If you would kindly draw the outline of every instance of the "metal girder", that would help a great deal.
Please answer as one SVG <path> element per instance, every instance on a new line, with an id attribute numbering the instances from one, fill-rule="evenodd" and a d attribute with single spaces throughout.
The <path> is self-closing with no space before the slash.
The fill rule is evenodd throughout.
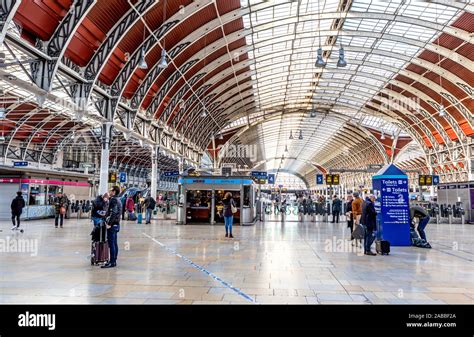
<path id="1" fill-rule="evenodd" d="M 22 0 L 0 0 L 0 46 L 2 45 L 7 32 L 9 26 Z"/>
<path id="2" fill-rule="evenodd" d="M 165 22 L 154 32 L 148 36 L 142 44 L 133 53 L 112 84 L 110 89 L 113 96 L 121 97 L 129 80 L 137 68 L 139 63 L 141 54 L 147 55 L 149 52 L 159 44 L 159 39 L 164 37 L 176 26 L 183 22 L 188 18 L 195 14 L 202 9 L 202 4 L 206 5 L 212 2 L 211 0 L 207 0 L 203 1 L 198 1 L 191 3 L 191 4 L 175 14 Z M 187 38 L 193 34 L 191 34 L 184 40 L 177 44 L 180 45 L 185 44 L 187 39 L 188 43 L 194 41 Z M 177 54 L 183 50 L 176 50 Z M 204 27 L 207 28 L 208 24 Z M 184 17 L 182 13 L 185 13 Z"/>
<path id="3" fill-rule="evenodd" d="M 49 142 L 54 135 L 65 125 L 72 121 L 66 120 L 64 120 L 64 121 L 55 126 L 54 128 L 50 130 L 46 139 L 44 143 L 43 144 L 39 158 L 39 164 L 41 161 L 41 159 L 46 148 Z"/>
<path id="4" fill-rule="evenodd" d="M 380 51 L 381 54 L 385 56 L 389 56 L 394 57 L 395 53 L 389 53 L 385 51 Z M 362 48 L 357 48 L 355 49 L 360 49 L 357 51 L 369 52 L 369 50 L 370 49 L 364 48 L 366 50 L 360 50 Z M 346 50 L 350 51 L 351 49 L 350 45 L 349 47 L 346 47 Z M 408 58 L 404 61 L 409 61 L 410 59 Z M 445 71 L 444 69 L 444 73 L 447 73 L 446 69 Z M 377 53 L 377 50 L 375 50 L 375 53 Z M 465 86 L 463 89 L 465 90 Z M 423 62 L 426 63 L 426 61 Z M 373 65 L 376 66 L 376 64 Z M 188 104 L 185 105 L 188 106 Z M 370 51 L 372 51 L 371 49 Z M 400 57 L 402 57 L 401 55 Z M 380 68 L 380 65 L 379 66 Z M 383 68 L 383 65 L 382 66 Z"/>
<path id="5" fill-rule="evenodd" d="M 71 6 L 68 12 L 54 32 L 50 40 L 46 43 L 45 50 L 50 59 L 51 60 L 41 59 L 31 63 L 31 75 L 38 87 L 48 92 L 51 91 L 51 86 L 59 67 L 59 64 L 71 40 L 74 36 L 76 31 L 89 12 L 98 0 L 76 0 Z M 38 41 L 39 47 L 41 50 L 43 48 L 42 43 Z"/>
<path id="6" fill-rule="evenodd" d="M 156 80 L 164 69 L 159 68 L 156 63 L 153 68 L 149 71 L 132 98 L 130 102 L 132 109 L 138 109 L 142 106 L 144 99 Z M 160 102 L 165 97 L 163 93 L 166 91 L 175 83 L 181 78 L 181 73 L 185 73 L 194 65 L 200 61 L 197 59 L 192 59 L 187 62 L 179 68 L 179 72 L 177 71 L 172 75 L 167 80 L 160 90 L 152 100 L 149 106 L 156 106 L 156 101 Z M 169 56 L 173 58 L 177 56 L 180 52 L 188 46 L 188 41 L 187 43 L 178 45 L 170 51 Z M 147 113 L 152 113 L 151 109 L 147 109 Z"/>
<path id="7" fill-rule="evenodd" d="M 32 141 L 34 138 L 41 130 L 44 125 L 56 117 L 54 114 L 52 114 L 49 116 L 40 123 L 39 124 L 35 126 L 35 129 L 27 139 L 25 149 L 28 150 Z M 24 154 L 23 160 L 25 160 L 26 152 L 25 150 L 25 156 Z"/>
<path id="8" fill-rule="evenodd" d="M 86 80 L 91 81 L 95 83 L 102 70 L 106 64 L 112 53 L 134 25 L 139 22 L 141 17 L 139 13 L 142 15 L 146 13 L 156 4 L 156 0 L 141 0 L 136 4 L 134 5 L 135 9 L 131 9 L 126 12 L 108 33 L 106 38 L 95 52 L 93 56 L 84 69 L 84 76 Z"/>
<path id="9" fill-rule="evenodd" d="M 151 87 L 156 80 L 159 75 L 154 75 L 153 71 L 157 65 L 155 65 L 152 71 L 148 72 L 146 79 L 142 83 L 132 99 L 132 107 L 136 108 L 141 106 L 143 101 L 143 97 L 148 93 Z M 192 67 L 194 65 L 205 57 L 209 57 L 202 48 L 201 50 L 193 55 L 180 67 L 179 71 L 175 71 L 167 81 L 167 83 L 171 81 L 173 86 L 178 80 L 170 81 L 171 78 L 180 78 L 182 72 L 183 76 L 190 68 L 186 65 L 192 62 Z M 208 50 L 217 50 L 222 47 L 222 43 L 223 39 L 222 38 L 205 47 Z M 168 86 L 167 90 L 162 87 L 160 91 L 157 95 L 158 102 L 157 106 L 159 106 L 166 94 L 166 92 L 170 90 L 172 86 Z M 232 36 L 232 43 L 242 38 L 242 30 L 240 30 L 235 33 L 229 34 L 228 37 Z M 188 41 L 186 41 L 182 44 L 177 45 L 179 46 L 186 45 L 186 49 L 191 43 Z M 166 90 L 165 94 L 161 93 Z M 200 71 L 204 71 L 202 68 Z M 153 77 L 150 80 L 149 77 Z M 154 110 L 152 109 L 146 109 L 149 110 Z M 152 113 L 154 111 L 149 111 Z"/>
<path id="10" fill-rule="evenodd" d="M 440 134 L 444 135 L 446 141 L 447 137 L 446 131 L 442 128 L 441 124 L 437 125 L 435 124 L 434 126 Z M 378 79 L 378 78 L 371 74 L 363 75 L 366 73 L 360 73 L 359 76 L 366 76 L 370 78 Z M 390 93 L 393 96 L 397 95 L 396 96 L 402 99 L 406 99 L 407 98 L 395 92 Z M 385 92 L 390 91 L 392 91 L 386 88 L 379 91 Z M 407 90 L 410 90 L 410 87 L 402 83 Z M 415 93 L 415 95 L 419 97 L 420 95 L 421 94 Z M 326 96 L 329 94 L 321 93 Z M 414 90 L 418 91 L 419 90 L 413 89 L 412 88 L 412 92 Z M 409 110 L 405 112 L 409 113 Z M 424 109 L 420 109 L 420 111 L 422 110 Z M 427 95 L 422 94 L 425 96 Z"/>
<path id="11" fill-rule="evenodd" d="M 5 156 L 4 160 L 8 159 L 7 158 L 7 154 L 8 150 L 12 144 L 13 140 L 17 133 L 25 124 L 29 119 L 37 113 L 37 112 L 43 110 L 40 108 L 34 108 L 24 115 L 16 122 L 16 126 L 13 132 L 10 136 L 8 143 L 6 147 Z"/>

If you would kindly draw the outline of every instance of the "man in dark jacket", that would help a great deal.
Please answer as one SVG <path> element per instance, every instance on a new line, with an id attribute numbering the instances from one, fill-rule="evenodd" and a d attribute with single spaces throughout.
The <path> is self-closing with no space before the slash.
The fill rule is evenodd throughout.
<path id="1" fill-rule="evenodd" d="M 12 221 L 13 225 L 12 230 L 14 230 L 19 229 L 20 225 L 20 217 L 22 213 L 22 210 L 25 206 L 25 202 L 22 196 L 22 192 L 18 191 L 20 192 L 17 192 L 17 196 L 13 199 L 11 205 Z M 16 223 L 15 221 L 16 218 Z"/>
<path id="2" fill-rule="evenodd" d="M 150 194 L 145 200 L 144 204 L 145 206 L 146 211 L 145 220 L 145 224 L 150 224 L 151 222 L 152 213 L 156 206 L 156 202 Z"/>
<path id="3" fill-rule="evenodd" d="M 376 231 L 376 216 L 377 214 L 375 208 L 375 195 L 371 195 L 367 197 L 362 206 L 362 210 L 361 223 L 365 226 L 364 249 L 364 254 L 373 256 L 378 255 L 371 251 L 371 247 L 375 239 L 374 234 L 375 229 Z"/>
<path id="4" fill-rule="evenodd" d="M 111 268 L 116 267 L 116 262 L 118 254 L 118 249 L 117 234 L 120 229 L 120 223 L 122 211 L 122 204 L 120 198 L 119 200 L 120 188 L 114 185 L 109 194 L 110 195 L 110 199 L 106 215 L 107 231 L 107 238 L 110 251 L 110 259 L 108 263 L 100 268 Z"/>
<path id="5" fill-rule="evenodd" d="M 420 236 L 423 240 L 427 241 L 425 230 L 426 225 L 429 223 L 430 217 L 428 213 L 423 207 L 416 205 L 412 205 L 410 208 L 410 216 L 412 224 L 414 223 L 414 218 L 418 218 L 419 222 L 418 225 L 417 230 Z"/>
<path id="6" fill-rule="evenodd" d="M 332 214 L 333 218 L 332 223 L 339 223 L 339 218 L 342 206 L 342 201 L 336 196 L 338 195 L 334 195 L 332 205 Z"/>

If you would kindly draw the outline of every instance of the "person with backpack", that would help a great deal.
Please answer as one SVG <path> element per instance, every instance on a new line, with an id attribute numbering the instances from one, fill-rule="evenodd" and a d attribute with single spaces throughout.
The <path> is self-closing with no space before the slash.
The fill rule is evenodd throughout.
<path id="1" fill-rule="evenodd" d="M 156 206 L 156 202 L 153 198 L 152 196 L 148 196 L 145 200 L 144 204 L 146 209 L 145 222 L 145 224 L 150 224 L 151 222 L 152 213 Z"/>
<path id="2" fill-rule="evenodd" d="M 222 201 L 224 207 L 223 208 L 224 221 L 225 225 L 225 230 L 226 232 L 225 237 L 233 238 L 232 231 L 233 219 L 233 215 L 236 211 L 236 208 L 235 203 L 232 197 L 232 193 L 231 192 L 227 192 L 224 197 Z"/>
<path id="3" fill-rule="evenodd" d="M 16 197 L 12 200 L 11 207 L 11 211 L 12 217 L 11 217 L 13 225 L 12 230 L 18 230 L 20 226 L 20 217 L 22 213 L 22 211 L 25 206 L 25 202 L 21 191 L 18 191 Z"/>

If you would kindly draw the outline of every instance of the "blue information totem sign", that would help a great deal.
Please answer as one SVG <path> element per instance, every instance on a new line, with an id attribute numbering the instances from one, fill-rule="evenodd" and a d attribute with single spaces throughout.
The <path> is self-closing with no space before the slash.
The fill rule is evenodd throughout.
<path id="1" fill-rule="evenodd" d="M 275 175 L 273 174 L 269 174 L 268 177 L 268 184 L 272 184 L 272 186 L 275 182 Z"/>
<path id="2" fill-rule="evenodd" d="M 317 174 L 316 177 L 316 183 L 317 185 L 321 185 L 324 184 L 324 178 L 323 174 Z"/>
<path id="3" fill-rule="evenodd" d="M 127 173 L 125 172 L 120 172 L 119 175 L 119 182 L 122 183 L 126 183 L 127 181 Z"/>
<path id="4" fill-rule="evenodd" d="M 373 188 L 376 192 L 377 198 L 376 202 L 377 220 L 380 232 L 378 236 L 390 242 L 392 246 L 411 246 L 410 233 L 409 188 L 407 175 L 401 170 L 394 165 L 390 164 L 381 169 L 377 174 L 373 176 Z"/>
<path id="5" fill-rule="evenodd" d="M 28 166 L 28 162 L 24 161 L 20 162 L 16 161 L 14 163 L 13 161 L 13 166 L 16 167 L 26 167 Z"/>
<path id="6" fill-rule="evenodd" d="M 163 173 L 164 177 L 175 177 L 179 176 L 179 171 L 167 171 Z"/>

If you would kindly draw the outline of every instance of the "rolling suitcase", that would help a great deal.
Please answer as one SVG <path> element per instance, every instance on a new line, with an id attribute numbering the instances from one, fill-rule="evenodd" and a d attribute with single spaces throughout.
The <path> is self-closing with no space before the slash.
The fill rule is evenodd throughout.
<path id="1" fill-rule="evenodd" d="M 142 213 L 138 213 L 137 216 L 137 222 L 138 224 L 142 224 L 142 219 L 143 221 L 142 217 Z"/>
<path id="2" fill-rule="evenodd" d="M 377 219 L 376 226 L 377 230 L 376 237 L 376 243 L 375 241 L 376 246 L 376 250 L 377 254 L 384 255 L 389 255 L 390 251 L 390 242 L 386 240 L 383 240 L 383 226 L 381 226 L 379 219 Z"/>
<path id="3" fill-rule="evenodd" d="M 376 251 L 378 254 L 385 255 L 389 255 L 390 251 L 390 242 L 385 240 L 376 240 Z"/>
<path id="4" fill-rule="evenodd" d="M 99 240 L 97 241 L 92 241 L 91 250 L 91 265 L 97 265 L 100 263 L 107 263 L 109 260 L 109 248 L 108 243 L 105 235 L 106 227 L 103 222 L 100 227 Z"/>

